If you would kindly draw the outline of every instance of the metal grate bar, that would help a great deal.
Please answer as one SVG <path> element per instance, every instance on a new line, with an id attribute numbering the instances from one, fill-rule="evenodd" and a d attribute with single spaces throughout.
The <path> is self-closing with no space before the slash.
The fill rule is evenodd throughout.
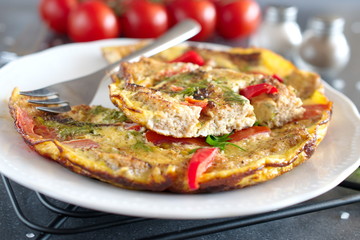
<path id="1" fill-rule="evenodd" d="M 74 228 L 65 228 L 59 229 L 61 228 L 57 228 L 62 225 L 62 221 L 66 221 L 69 216 L 60 214 L 56 220 L 55 218 L 52 222 L 55 224 L 50 223 L 49 226 L 43 226 L 36 223 L 26 218 L 17 200 L 14 192 L 9 181 L 5 176 L 1 175 L 5 186 L 6 190 L 7 191 L 16 214 L 20 221 L 28 227 L 32 229 L 43 233 L 60 234 L 73 234 L 86 232 L 93 231 L 116 226 L 129 224 L 151 220 L 151 219 L 142 218 L 130 217 L 123 218 L 119 220 L 115 220 L 101 223 L 101 224 L 88 225 L 80 227 Z M 74 211 L 78 207 L 70 204 L 66 208 L 66 210 Z"/>
<path id="2" fill-rule="evenodd" d="M 47 208 L 53 212 L 59 214 L 65 215 L 76 218 L 88 218 L 104 216 L 109 215 L 109 214 L 101 212 L 95 211 L 76 211 L 77 208 L 73 210 L 69 209 L 65 209 L 61 207 L 61 208 L 53 204 L 49 201 L 48 201 L 47 197 L 40 193 L 36 192 L 36 194 L 40 202 Z"/>
<path id="3" fill-rule="evenodd" d="M 360 183 L 356 182 L 348 181 L 346 180 L 339 184 L 339 186 L 340 186 L 351 189 L 355 190 L 360 191 Z"/>
<path id="4" fill-rule="evenodd" d="M 244 218 L 238 218 L 218 223 L 201 226 L 164 234 L 157 235 L 145 239 L 155 239 L 159 240 L 163 239 L 170 240 L 183 239 L 187 239 L 210 234 L 217 233 L 225 231 L 243 227 L 267 222 L 300 215 L 314 212 L 328 209 L 344 205 L 348 205 L 353 203 L 360 202 L 360 193 L 358 193 L 353 195 L 321 202 L 308 204 L 302 204 L 297 206 L 262 214 L 249 216 Z"/>
<path id="5" fill-rule="evenodd" d="M 51 211 L 58 215 L 46 226 L 39 225 L 31 221 L 25 217 L 18 203 L 14 192 L 8 179 L 2 175 L 3 181 L 17 216 L 26 226 L 34 230 L 41 232 L 38 239 L 45 240 L 52 234 L 73 234 L 93 231 L 111 227 L 153 220 L 150 219 L 108 214 L 94 211 L 77 211 L 79 207 L 69 204 L 61 208 L 51 203 L 46 197 L 41 194 L 37 193 L 38 198 L 43 205 Z M 245 217 L 226 219 L 223 221 L 204 225 L 192 228 L 187 228 L 176 231 L 147 237 L 142 239 L 185 239 L 197 237 L 221 232 L 234 229 L 281 219 L 333 208 L 358 202 L 360 202 L 360 192 L 352 195 L 320 202 L 303 204 L 299 204 L 295 206 L 271 212 Z M 74 228 L 60 228 L 70 217 L 85 218 L 106 216 L 104 215 L 110 215 L 116 217 L 122 217 L 122 219 L 115 220 L 94 225 L 85 225 Z M 345 181 L 339 186 L 348 187 L 356 190 L 360 190 L 360 184 Z"/>
<path id="6" fill-rule="evenodd" d="M 67 221 L 69 217 L 68 216 L 59 214 L 47 225 L 47 228 L 54 228 L 58 229 Z M 42 232 L 38 235 L 37 240 L 46 240 L 50 238 L 51 236 L 51 234 L 43 232 Z M 73 211 L 77 209 L 79 207 L 69 204 L 68 204 L 65 209 L 69 211 Z"/>

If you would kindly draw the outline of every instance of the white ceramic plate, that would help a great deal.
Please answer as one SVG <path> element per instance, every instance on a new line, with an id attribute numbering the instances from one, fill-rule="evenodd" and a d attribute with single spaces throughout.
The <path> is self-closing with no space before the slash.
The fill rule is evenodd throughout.
<path id="1" fill-rule="evenodd" d="M 326 192 L 340 183 L 360 165 L 360 118 L 355 106 L 347 97 L 326 85 L 326 94 L 334 103 L 334 111 L 333 118 L 326 137 L 311 159 L 288 173 L 268 182 L 247 188 L 233 191 L 209 194 L 189 195 L 183 195 L 167 193 L 157 193 L 125 190 L 73 173 L 54 162 L 41 157 L 29 149 L 20 136 L 15 130 L 7 108 L 7 102 L 12 90 L 16 86 L 23 90 L 37 88 L 69 78 L 76 77 L 100 68 L 106 64 L 100 52 L 100 47 L 131 43 L 133 40 L 109 40 L 83 44 L 71 44 L 58 47 L 24 57 L 5 66 L 0 71 L 0 172 L 15 181 L 27 187 L 57 199 L 84 207 L 112 213 L 136 216 L 159 218 L 185 219 L 217 218 L 222 217 L 241 216 L 271 211 L 307 200 Z"/>

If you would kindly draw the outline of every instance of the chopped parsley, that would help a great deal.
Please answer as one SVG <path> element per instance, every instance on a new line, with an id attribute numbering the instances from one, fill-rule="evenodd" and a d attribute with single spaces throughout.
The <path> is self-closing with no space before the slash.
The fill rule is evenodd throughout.
<path id="1" fill-rule="evenodd" d="M 106 108 L 102 106 L 95 106 L 91 108 L 89 112 L 89 119 L 87 119 L 87 121 L 91 121 L 91 117 L 95 117 L 100 116 L 102 117 L 102 121 L 104 121 L 107 123 L 112 123 L 123 122 L 127 120 L 127 118 L 124 113 L 116 109 L 112 109 Z"/>
<path id="2" fill-rule="evenodd" d="M 88 134 L 94 134 L 97 127 L 99 127 L 98 125 L 93 123 L 89 123 L 79 122 L 72 119 L 62 119 L 58 121 L 52 120 L 46 120 L 40 117 L 37 117 L 36 121 L 38 121 L 43 125 L 47 127 L 55 130 L 60 138 L 65 139 L 76 136 Z"/>

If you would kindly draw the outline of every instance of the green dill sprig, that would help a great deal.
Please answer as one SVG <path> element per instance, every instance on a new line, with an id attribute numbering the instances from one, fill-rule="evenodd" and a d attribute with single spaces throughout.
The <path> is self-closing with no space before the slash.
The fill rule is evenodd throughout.
<path id="1" fill-rule="evenodd" d="M 243 151 L 247 151 L 234 143 L 229 142 L 230 139 L 231 141 L 230 135 L 234 134 L 232 133 L 234 132 L 221 136 L 217 136 L 209 135 L 206 137 L 206 143 L 207 143 L 211 146 L 219 148 L 221 150 L 225 150 L 226 145 L 230 145 L 238 148 L 242 150 Z M 203 148 L 205 147 L 199 147 L 189 151 L 189 154 L 193 154 L 194 153 L 199 149 Z"/>
<path id="2" fill-rule="evenodd" d="M 246 151 L 246 150 L 237 145 L 228 141 L 231 140 L 230 135 L 234 133 L 230 133 L 222 136 L 218 136 L 208 135 L 206 138 L 206 143 L 207 143 L 212 146 L 220 148 L 221 150 L 225 150 L 225 147 L 228 145 L 230 145 L 238 148 L 244 151 Z"/>
<path id="3" fill-rule="evenodd" d="M 248 100 L 247 99 L 238 93 L 234 92 L 230 87 L 224 85 L 220 85 L 224 93 L 224 100 L 228 102 L 235 102 L 244 103 Z"/>

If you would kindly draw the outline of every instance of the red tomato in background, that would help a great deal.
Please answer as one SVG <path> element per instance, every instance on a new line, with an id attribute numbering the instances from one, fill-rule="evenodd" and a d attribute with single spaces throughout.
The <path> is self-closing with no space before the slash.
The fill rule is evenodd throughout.
<path id="1" fill-rule="evenodd" d="M 255 0 L 235 0 L 228 3 L 226 2 L 222 3 L 221 1 L 216 4 L 217 8 L 217 25 L 216 29 L 220 36 L 229 39 L 233 39 L 242 37 L 246 37 L 255 31 L 260 23 L 261 19 L 261 10 L 258 4 Z"/>
<path id="2" fill-rule="evenodd" d="M 67 33 L 68 17 L 72 9 L 76 8 L 78 5 L 78 1 L 76 0 L 41 0 L 39 4 L 39 9 L 41 17 L 52 30 L 59 33 Z"/>
<path id="3" fill-rule="evenodd" d="M 70 13 L 68 21 L 68 32 L 69 36 L 73 41 L 78 42 L 84 42 L 102 39 L 119 37 L 120 29 L 115 13 L 104 3 L 99 1 L 92 0 L 84 2 L 80 5 Z"/>
<path id="4" fill-rule="evenodd" d="M 168 17 L 166 9 L 164 5 L 147 0 L 137 0 L 135 1 L 129 1 L 128 4 L 125 4 L 125 12 L 121 17 L 122 31 L 126 37 L 135 38 L 154 38 L 159 36 L 163 34 L 168 28 Z"/>
<path id="5" fill-rule="evenodd" d="M 172 25 L 181 21 L 187 18 L 191 18 L 199 22 L 202 28 L 200 32 L 195 36 L 191 39 L 196 41 L 205 40 L 208 38 L 214 33 L 216 24 L 216 11 L 215 6 L 212 2 L 205 0 L 174 0 L 167 5 L 171 24 Z"/>

